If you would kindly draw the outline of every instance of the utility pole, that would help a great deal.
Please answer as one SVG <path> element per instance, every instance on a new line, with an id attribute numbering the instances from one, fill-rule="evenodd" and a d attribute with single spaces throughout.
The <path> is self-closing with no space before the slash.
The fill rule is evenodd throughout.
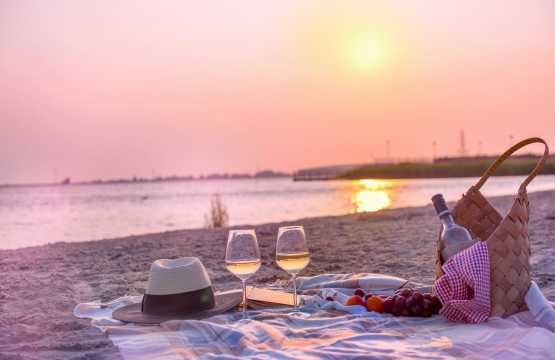
<path id="1" fill-rule="evenodd" d="M 464 130 L 461 130 L 460 137 L 460 146 L 459 153 L 461 157 L 465 157 L 466 155 L 465 138 L 464 134 Z"/>

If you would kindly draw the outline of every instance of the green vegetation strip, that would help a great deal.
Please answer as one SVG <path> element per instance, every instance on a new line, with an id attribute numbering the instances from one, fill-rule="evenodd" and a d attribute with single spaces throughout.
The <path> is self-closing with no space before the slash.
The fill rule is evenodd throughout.
<path id="1" fill-rule="evenodd" d="M 480 162 L 470 163 L 458 162 L 460 163 L 424 164 L 416 164 L 408 163 L 396 165 L 389 165 L 369 167 L 353 170 L 343 174 L 342 178 L 349 179 L 401 179 L 424 178 L 443 178 L 466 177 L 479 177 L 483 175 L 492 163 L 490 162 Z M 503 163 L 499 167 L 493 174 L 493 176 L 503 176 L 526 175 L 530 174 L 537 164 L 537 162 L 530 162 L 515 162 Z M 549 174 L 555 174 L 555 162 L 547 162 L 540 173 L 544 175 Z"/>

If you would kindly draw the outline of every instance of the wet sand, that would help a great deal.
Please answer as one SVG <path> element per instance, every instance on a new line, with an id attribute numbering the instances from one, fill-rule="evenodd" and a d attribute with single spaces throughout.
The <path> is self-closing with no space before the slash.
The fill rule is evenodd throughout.
<path id="1" fill-rule="evenodd" d="M 150 264 L 157 259 L 190 256 L 198 257 L 206 267 L 216 289 L 226 290 L 240 287 L 240 282 L 226 270 L 224 261 L 227 236 L 230 228 L 185 230 L 98 241 L 75 243 L 59 243 L 37 247 L 0 251 L 0 358 L 29 359 L 115 359 L 121 356 L 105 334 L 90 326 L 90 320 L 73 318 L 73 310 L 76 304 L 99 299 L 108 301 L 127 294 L 136 295 L 143 294 L 147 284 Z M 311 253 L 311 262 L 300 275 L 309 276 L 324 273 L 351 273 L 368 272 L 388 274 L 427 284 L 434 282 L 434 248 L 439 226 L 439 221 L 432 206 L 383 210 L 378 212 L 331 217 L 309 218 L 296 221 L 233 228 L 256 228 L 263 262 L 262 266 L 248 283 L 267 284 L 289 279 L 288 275 L 276 266 L 274 259 L 276 237 L 279 226 L 301 225 L 305 227 Z M 555 190 L 530 194 L 531 209 L 532 277 L 550 301 L 555 301 Z M 510 207 L 514 197 L 508 196 L 490 199 L 493 205 L 504 215 Z"/>

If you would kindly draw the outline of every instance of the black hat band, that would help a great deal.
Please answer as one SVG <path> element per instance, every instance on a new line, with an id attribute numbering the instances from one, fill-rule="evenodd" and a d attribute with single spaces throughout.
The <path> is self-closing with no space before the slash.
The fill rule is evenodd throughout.
<path id="1" fill-rule="evenodd" d="M 194 291 L 167 295 L 162 295 L 144 294 L 142 302 L 141 310 L 143 314 L 162 316 L 173 316 L 200 311 L 212 308 L 216 305 L 212 286 L 208 286 L 208 287 Z"/>

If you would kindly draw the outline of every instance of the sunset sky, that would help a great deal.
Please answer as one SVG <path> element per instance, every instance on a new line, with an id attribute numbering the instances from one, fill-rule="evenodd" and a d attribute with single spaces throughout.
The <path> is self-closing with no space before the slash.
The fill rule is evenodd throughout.
<path id="1" fill-rule="evenodd" d="M 368 162 L 385 157 L 387 139 L 390 143 L 390 156 L 396 158 L 432 157 L 432 142 L 437 141 L 437 156 L 456 155 L 461 128 L 465 131 L 468 153 L 475 156 L 482 141 L 481 153 L 492 154 L 505 151 L 514 135 L 514 142 L 530 136 L 542 136 L 555 150 L 555 2 L 549 1 L 254 1 L 13 1 L 0 1 L 0 184 L 53 182 L 56 170 L 59 178 L 70 177 L 72 181 L 177 175 L 198 175 L 218 172 L 251 173 L 265 169 L 292 172 L 300 168 Z"/>

